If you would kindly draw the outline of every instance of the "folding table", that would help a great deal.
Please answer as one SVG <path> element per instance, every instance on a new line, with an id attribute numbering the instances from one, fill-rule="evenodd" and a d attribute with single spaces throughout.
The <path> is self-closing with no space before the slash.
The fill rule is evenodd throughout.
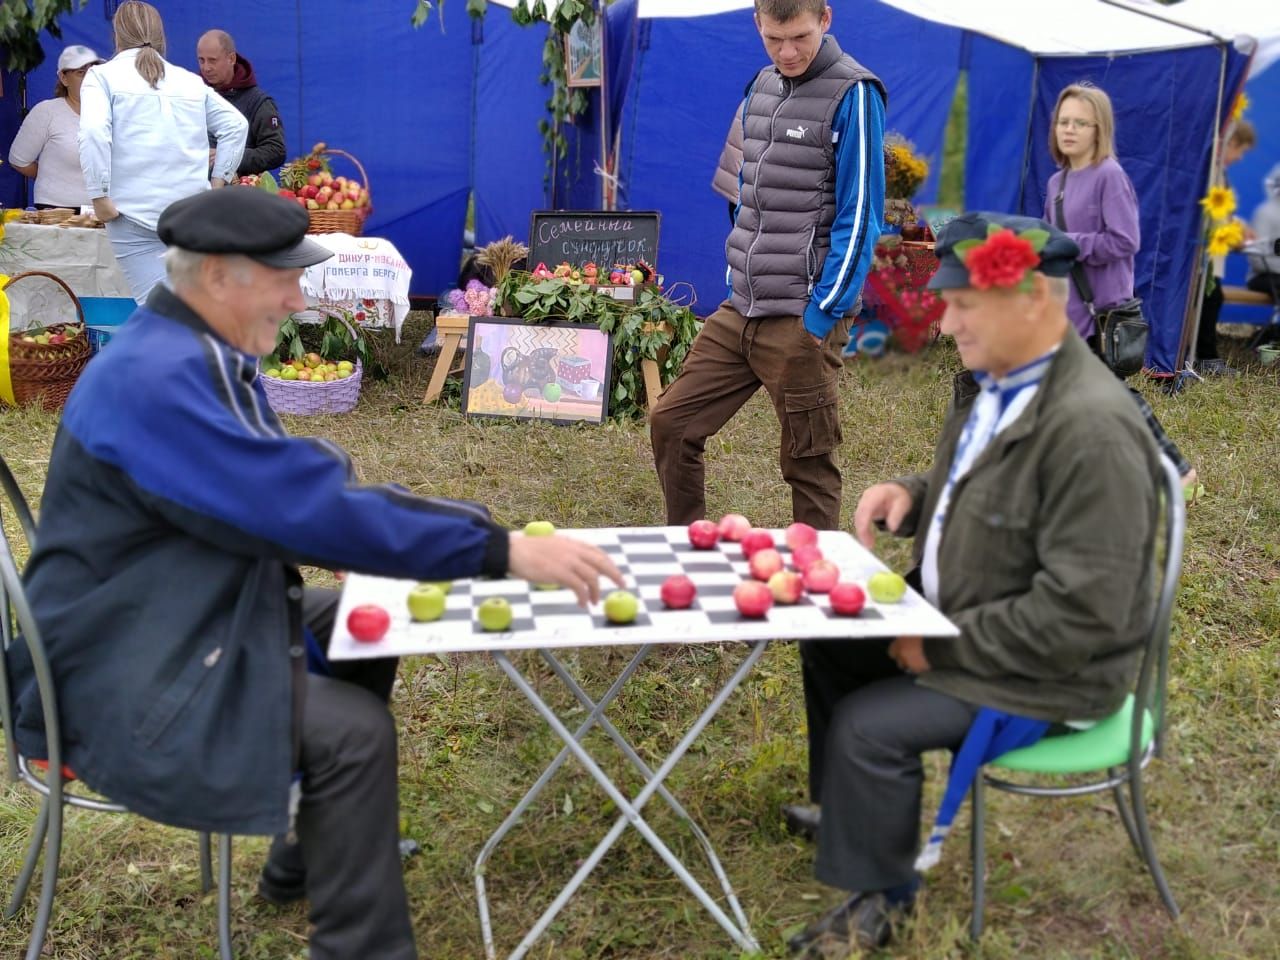
<path id="1" fill-rule="evenodd" d="M 610 624 L 599 605 L 582 611 L 567 590 L 541 590 L 517 580 L 464 580 L 453 583 L 442 618 L 425 624 L 411 621 L 405 599 L 414 582 L 350 574 L 346 579 L 329 653 L 336 659 L 464 652 L 487 652 L 565 745 L 485 844 L 475 861 L 474 876 L 486 956 L 496 958 L 485 879 L 487 860 L 566 760 L 573 755 L 620 812 L 616 821 L 515 948 L 510 960 L 523 958 L 629 825 L 636 830 L 742 950 L 759 951 L 745 914 L 708 837 L 664 784 L 668 775 L 758 661 L 770 640 L 883 638 L 902 635 L 955 636 L 958 630 L 912 590 L 898 604 L 868 604 L 858 617 L 834 615 L 826 595 L 806 594 L 796 605 L 775 605 L 763 619 L 744 618 L 735 610 L 732 588 L 751 575 L 738 544 L 722 542 L 710 551 L 691 548 L 685 527 L 571 529 L 561 532 L 600 545 L 619 566 L 642 607 L 634 623 Z M 605 713 L 656 645 L 744 642 L 749 653 L 655 770 L 645 762 Z M 721 887 L 728 910 L 718 904 L 645 820 L 641 811 L 656 793 L 696 836 Z M 553 651 L 559 648 L 633 645 L 639 649 L 603 695 L 593 700 Z M 586 718 L 570 730 L 508 656 L 516 650 L 535 651 L 586 712 Z M 818 547 L 841 569 L 841 579 L 862 582 L 885 566 L 845 532 L 822 531 Z M 583 744 L 587 733 L 598 726 L 645 781 L 634 797 L 626 797 Z M 391 630 L 377 643 L 358 643 L 346 629 L 347 614 L 354 606 L 371 603 L 383 606 L 391 616 Z M 689 575 L 699 590 L 694 606 L 687 610 L 665 610 L 659 597 L 662 582 L 675 573 Z M 474 609 L 488 596 L 505 596 L 512 604 L 514 619 L 508 631 L 493 633 L 481 629 Z M 773 531 L 783 557 L 789 559 L 780 531 Z"/>

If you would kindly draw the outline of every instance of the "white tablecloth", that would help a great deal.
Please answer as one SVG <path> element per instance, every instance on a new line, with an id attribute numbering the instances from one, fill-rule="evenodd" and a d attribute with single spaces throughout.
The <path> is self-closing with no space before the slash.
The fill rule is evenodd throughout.
<path id="1" fill-rule="evenodd" d="M 78 297 L 108 297 L 132 299 L 128 284 L 118 267 L 105 230 L 12 222 L 5 225 L 4 239 L 0 243 L 0 273 L 11 276 L 30 270 L 42 270 L 54 274 L 66 282 Z M 19 281 L 7 290 L 11 306 L 11 320 L 14 329 L 75 320 L 75 309 L 63 290 L 51 281 L 41 278 L 30 278 Z"/>
<path id="2" fill-rule="evenodd" d="M 314 235 L 310 237 L 335 253 L 334 257 L 306 269 L 302 282 L 303 293 L 311 304 L 333 307 L 351 312 L 362 325 L 370 327 L 393 327 L 398 343 L 402 326 L 409 310 L 409 292 L 412 270 L 390 241 L 373 237 L 357 237 L 340 233 Z"/>

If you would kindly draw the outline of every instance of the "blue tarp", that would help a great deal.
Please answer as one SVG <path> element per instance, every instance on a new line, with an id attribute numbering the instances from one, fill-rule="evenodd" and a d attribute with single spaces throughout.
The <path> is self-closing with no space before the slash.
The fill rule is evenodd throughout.
<path id="1" fill-rule="evenodd" d="M 318 139 L 359 156 L 368 173 L 375 206 L 366 230 L 391 239 L 414 267 L 414 292 L 436 293 L 456 278 L 468 194 L 475 192 L 477 242 L 527 234 L 530 211 L 549 206 L 598 207 L 601 93 L 592 90 L 589 114 L 566 131 L 570 151 L 548 183 L 539 127 L 548 90 L 538 84 L 546 26 L 518 27 L 495 5 L 481 24 L 471 22 L 461 2 L 444 4 L 444 32 L 434 14 L 424 29 L 411 30 L 403 3 L 351 5 L 317 0 L 306 5 L 278 3 L 226 5 L 162 2 L 172 61 L 192 68 L 197 37 L 212 25 L 231 31 L 282 111 L 290 155 L 302 154 Z M 1210 137 L 1216 102 L 1219 50 L 1205 47 L 1113 57 L 1041 57 L 971 32 L 919 18 L 881 2 L 860 2 L 856 18 L 838 16 L 833 29 L 847 51 L 882 76 L 890 92 L 887 127 L 905 134 L 935 166 L 919 199 L 934 199 L 947 117 L 960 71 L 967 70 L 970 108 L 966 178 L 967 206 L 1040 214 L 1048 175 L 1047 124 L 1057 89 L 1089 76 L 1109 90 L 1118 106 L 1120 158 L 1139 188 L 1145 239 L 1138 263 L 1139 291 L 1151 308 L 1155 328 L 1149 362 L 1160 370 L 1175 367 L 1198 227 L 1196 202 L 1207 179 Z M 607 57 L 608 139 L 618 134 L 619 207 L 662 211 L 659 270 L 669 279 L 692 282 L 702 310 L 712 309 L 724 295 L 725 203 L 709 187 L 722 142 L 746 83 L 766 61 L 749 9 L 700 17 L 637 19 L 636 0 L 621 0 L 609 8 Z M 86 42 L 108 56 L 111 48 L 106 6 L 93 4 L 63 21 L 63 40 L 46 39 L 47 62 L 30 76 L 30 104 L 52 91 L 56 55 L 65 43 Z M 1280 111 L 1254 109 L 1264 144 L 1232 172 L 1246 215 L 1260 197 L 1258 180 L 1278 154 Z M 0 134 L 16 130 L 15 77 L 5 75 Z M 1261 76 L 1260 104 L 1275 103 L 1280 67 Z M 19 179 L 0 167 L 0 197 L 13 204 Z M 1243 68 L 1244 57 L 1229 53 L 1228 90 Z"/>
<path id="2" fill-rule="evenodd" d="M 1280 164 L 1280 63 L 1275 63 L 1263 72 L 1250 78 L 1245 88 L 1250 104 L 1245 115 L 1257 129 L 1258 145 L 1226 172 L 1238 199 L 1238 216 L 1251 221 L 1254 211 L 1264 201 L 1263 180 L 1271 169 Z M 1229 307 L 1223 308 L 1223 321 L 1266 322 L 1271 311 L 1263 307 Z M 1248 261 L 1242 256 L 1236 255 L 1227 257 L 1225 279 L 1227 284 L 1240 285 L 1245 282 Z"/>
<path id="3" fill-rule="evenodd" d="M 300 155 L 319 140 L 357 156 L 367 171 L 374 208 L 365 230 L 392 240 L 414 269 L 413 290 L 434 293 L 456 280 L 471 177 L 472 93 L 475 62 L 471 22 L 461 2 L 444 4 L 444 32 L 435 16 L 419 31 L 409 26 L 409 3 L 348 4 L 339 2 L 226 4 L 160 2 L 156 4 L 165 20 L 168 60 L 194 71 L 196 39 L 208 28 L 223 28 L 236 37 L 240 52 L 253 63 L 260 85 L 276 99 L 283 118 L 289 155 Z M 49 96 L 55 83 L 57 54 L 68 43 L 86 43 L 108 58 L 114 48 L 106 10 L 115 4 L 93 3 L 61 21 L 63 39 L 42 38 L 47 61 L 30 75 L 29 105 Z M 499 121 L 517 131 L 536 121 L 522 113 Z M 355 174 L 354 168 L 342 157 L 334 159 L 335 172 Z M 517 165 L 538 165 L 537 145 Z M 14 111 L 10 83 L 5 83 L 5 113 Z M 529 84 L 524 73 L 512 85 Z"/>

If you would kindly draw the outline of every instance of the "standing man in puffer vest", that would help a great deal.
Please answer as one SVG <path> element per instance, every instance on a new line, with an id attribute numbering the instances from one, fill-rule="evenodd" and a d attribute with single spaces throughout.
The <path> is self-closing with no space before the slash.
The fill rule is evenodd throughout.
<path id="1" fill-rule="evenodd" d="M 768 391 L 781 427 L 780 468 L 792 491 L 792 517 L 822 530 L 839 527 L 842 478 L 834 455 L 842 437 L 836 403 L 842 351 L 884 217 L 883 121 L 886 95 L 882 81 L 842 51 L 834 36 L 828 34 L 833 12 L 824 0 L 755 0 L 755 21 L 772 64 L 761 71 L 748 90 L 743 111 L 743 160 L 739 177 L 741 189 L 735 222 L 726 244 L 730 298 L 708 318 L 678 376 L 650 410 L 651 438 L 669 525 L 685 524 L 705 516 L 704 447 L 762 385 Z"/>

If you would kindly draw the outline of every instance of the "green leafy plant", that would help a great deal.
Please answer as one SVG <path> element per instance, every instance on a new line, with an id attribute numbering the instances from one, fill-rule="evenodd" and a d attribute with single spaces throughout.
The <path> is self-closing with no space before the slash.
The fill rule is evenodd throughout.
<path id="1" fill-rule="evenodd" d="M 539 129 L 543 136 L 547 165 L 546 181 L 550 181 L 556 162 L 568 156 L 568 142 L 563 133 L 564 126 L 586 111 L 589 101 L 585 90 L 568 87 L 565 59 L 565 39 L 576 23 L 593 24 L 599 14 L 592 0 L 561 0 L 549 10 L 546 0 L 520 0 L 511 11 L 512 20 L 523 27 L 542 21 L 549 25 L 542 60 L 543 71 L 539 78 L 540 84 L 551 88 L 546 105 L 550 116 L 539 121 Z M 411 19 L 413 26 L 419 27 L 425 23 L 433 4 L 427 0 L 416 0 Z M 483 19 L 488 9 L 488 0 L 467 0 L 466 11 L 472 18 Z M 439 11 L 443 17 L 443 0 L 439 1 Z M 603 0 L 602 7 L 612 0 Z"/>
<path id="2" fill-rule="evenodd" d="M 301 323 L 295 316 L 290 316 L 279 328 L 274 354 L 282 360 L 302 359 L 307 355 L 309 345 L 326 361 L 358 358 L 369 375 L 376 375 L 379 366 L 372 354 L 368 341 L 349 313 L 344 311 L 346 322 L 334 315 L 328 315 L 322 324 Z"/>
<path id="3" fill-rule="evenodd" d="M 644 415 L 645 391 L 640 361 L 650 359 L 657 363 L 661 382 L 665 385 L 677 376 L 702 323 L 687 306 L 672 299 L 654 287 L 637 287 L 633 301 L 618 300 L 586 285 L 556 278 L 538 279 L 526 272 L 512 271 L 498 284 L 498 301 L 508 315 L 518 316 L 528 323 L 556 321 L 591 324 L 613 335 L 613 368 L 611 376 L 610 416 L 619 419 L 633 419 Z"/>
<path id="4" fill-rule="evenodd" d="M 39 36 L 42 31 L 47 31 L 54 38 L 61 39 L 62 34 L 57 22 L 59 17 L 84 7 L 88 0 L 0 0 L 0 44 L 7 52 L 7 69 L 17 72 L 28 72 L 39 66 L 45 59 Z"/>

